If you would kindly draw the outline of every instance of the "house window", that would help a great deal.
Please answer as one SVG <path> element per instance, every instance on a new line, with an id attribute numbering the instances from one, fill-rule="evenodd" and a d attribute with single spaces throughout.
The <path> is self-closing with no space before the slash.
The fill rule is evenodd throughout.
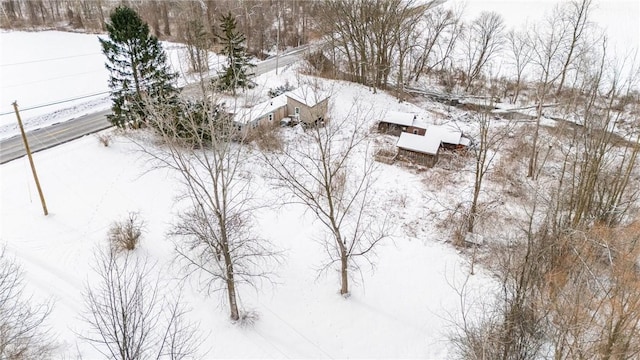
<path id="1" fill-rule="evenodd" d="M 300 113 L 300 109 L 299 107 L 295 107 L 294 109 L 294 113 L 295 115 L 299 115 Z"/>
<path id="2" fill-rule="evenodd" d="M 274 115 L 275 114 L 271 113 L 268 115 L 268 119 L 271 123 L 273 121 Z"/>

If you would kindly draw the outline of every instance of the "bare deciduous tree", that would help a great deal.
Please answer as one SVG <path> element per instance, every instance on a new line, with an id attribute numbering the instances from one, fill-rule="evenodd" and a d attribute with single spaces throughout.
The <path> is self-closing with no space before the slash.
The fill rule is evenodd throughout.
<path id="1" fill-rule="evenodd" d="M 606 46 L 603 46 L 598 63 L 586 69 L 584 74 L 585 84 L 578 106 L 571 107 L 566 116 L 579 122 L 580 126 L 572 128 L 566 135 L 570 140 L 560 141 L 557 146 L 562 154 L 563 159 L 561 168 L 556 170 L 557 179 L 551 199 L 553 200 L 552 228 L 555 234 L 566 228 L 579 229 L 590 226 L 595 222 L 610 225 L 623 224 L 638 197 L 638 189 L 632 179 L 637 168 L 640 149 L 637 131 L 632 130 L 625 134 L 616 134 L 613 130 L 623 123 L 626 114 L 616 110 L 616 100 L 628 95 L 635 82 L 637 67 L 633 68 L 625 80 L 617 63 L 606 56 Z"/>
<path id="2" fill-rule="evenodd" d="M 186 54 L 189 66 L 189 71 L 197 74 L 202 83 L 202 78 L 208 75 L 209 69 L 209 59 L 208 52 L 211 46 L 213 38 L 205 28 L 204 17 L 201 4 L 193 2 L 183 2 L 179 16 L 180 22 L 178 25 L 178 29 L 181 40 L 186 46 Z"/>
<path id="3" fill-rule="evenodd" d="M 593 0 L 571 0 L 565 7 L 563 11 L 564 14 L 563 19 L 565 26 L 569 28 L 570 35 L 568 41 L 566 53 L 556 94 L 561 94 L 565 82 L 566 76 L 575 54 L 581 42 L 584 38 L 584 32 L 589 28 L 589 16 L 592 9 Z"/>
<path id="4" fill-rule="evenodd" d="M 265 156 L 266 163 L 273 171 L 280 184 L 292 194 L 297 201 L 307 207 L 331 234 L 322 242 L 329 259 L 324 265 L 325 270 L 335 264 L 339 264 L 341 284 L 340 295 L 349 295 L 349 282 L 351 271 L 359 269 L 359 259 L 369 260 L 377 244 L 387 236 L 386 220 L 380 218 L 380 214 L 371 214 L 369 208 L 373 195 L 373 184 L 375 180 L 375 163 L 369 151 L 368 130 L 366 120 L 371 113 L 363 111 L 358 104 L 354 104 L 348 113 L 329 120 L 325 126 L 312 127 L 305 132 L 302 139 L 287 144 L 282 152 L 269 156 Z"/>
<path id="5" fill-rule="evenodd" d="M 452 52 L 457 39 L 460 33 L 461 25 L 460 19 L 461 11 L 446 9 L 439 6 L 425 12 L 423 16 L 420 32 L 415 40 L 416 44 L 415 48 L 412 72 L 413 80 L 418 81 L 421 75 L 425 73 L 427 74 L 436 67 L 442 64 L 448 59 Z"/>
<path id="6" fill-rule="evenodd" d="M 537 110 L 535 127 L 529 159 L 529 164 L 527 176 L 533 179 L 538 171 L 539 141 L 540 122 L 541 122 L 544 103 L 553 84 L 561 74 L 560 56 L 562 47 L 567 31 L 566 27 L 563 26 L 558 8 L 556 8 L 553 13 L 546 18 L 542 26 L 534 26 L 531 35 L 530 41 L 533 51 L 532 62 L 537 66 L 538 74 L 538 83 L 536 93 Z"/>
<path id="7" fill-rule="evenodd" d="M 568 358 L 601 359 L 635 359 L 640 353 L 640 316 L 636 310 L 640 303 L 640 279 L 636 264 L 639 253 L 639 225 L 637 221 L 628 225 L 617 227 L 599 225 L 585 231 L 571 231 L 559 236 L 550 235 L 543 227 L 535 230 L 531 226 L 525 231 L 526 243 L 517 238 L 508 239 L 509 244 L 491 244 L 482 261 L 499 285 L 498 291 L 471 306 L 466 282 L 458 288 L 462 312 L 450 337 L 457 355 L 463 359 L 536 359 L 543 357 L 562 359 Z"/>
<path id="8" fill-rule="evenodd" d="M 48 359 L 52 354 L 54 344 L 44 323 L 51 310 L 51 305 L 46 303 L 34 305 L 29 297 L 25 297 L 22 271 L 13 259 L 9 258 L 3 246 L 0 250 L 0 358 L 13 360 Z"/>
<path id="9" fill-rule="evenodd" d="M 140 259 L 134 254 L 127 252 L 119 254 L 111 250 L 97 252 L 97 263 L 94 269 L 100 279 L 96 282 L 87 283 L 83 296 L 86 308 L 82 318 L 90 327 L 90 332 L 79 334 L 82 339 L 88 342 L 108 359 L 130 360 L 153 359 L 190 359 L 197 355 L 198 339 L 196 326 L 185 319 L 186 312 L 180 302 L 180 296 L 172 299 L 161 293 L 161 283 L 158 277 L 151 274 L 154 267 L 149 265 L 145 259 Z"/>
<path id="10" fill-rule="evenodd" d="M 510 51 L 510 55 L 512 59 L 516 77 L 515 82 L 515 87 L 513 95 L 511 99 L 511 103 L 516 103 L 518 99 L 524 77 L 524 72 L 528 65 L 530 64 L 532 55 L 532 49 L 527 36 L 526 31 L 517 31 L 511 30 L 507 35 L 508 47 Z"/>
<path id="11" fill-rule="evenodd" d="M 410 54 L 411 49 L 415 46 L 414 41 L 416 31 L 418 31 L 417 27 L 422 16 L 433 4 L 433 1 L 422 6 L 418 6 L 405 10 L 406 14 L 392 27 L 392 33 L 395 38 L 395 43 L 397 50 L 397 59 L 396 90 L 399 94 L 399 100 L 403 102 L 405 78 L 405 69 L 408 55 Z"/>
<path id="12" fill-rule="evenodd" d="M 404 32 L 407 28 L 406 24 L 414 22 L 416 14 L 426 11 L 432 4 L 428 2 L 421 4 L 414 0 L 330 0 L 322 2 L 321 15 L 318 19 L 320 31 L 327 37 L 327 41 L 339 54 L 346 62 L 346 69 L 344 69 L 350 80 L 376 88 L 386 88 L 393 65 L 393 57 L 397 50 L 399 36 L 398 31 Z"/>
<path id="13" fill-rule="evenodd" d="M 614 359 L 636 359 L 640 353 L 640 314 L 636 310 L 640 304 L 640 275 L 637 270 L 637 260 L 640 253 L 640 225 L 637 221 L 629 225 L 620 227 L 597 226 L 587 231 L 578 231 L 562 236 L 561 255 L 548 277 L 545 295 L 545 306 L 549 308 L 550 326 L 550 338 L 556 358 L 574 358 L 576 354 L 584 354 L 585 358 Z"/>
<path id="14" fill-rule="evenodd" d="M 246 163 L 251 157 L 249 149 L 244 143 L 248 129 L 241 129 L 224 107 L 215 98 L 198 106 L 183 104 L 176 118 L 174 108 L 156 108 L 150 121 L 162 145 L 153 148 L 146 142 L 136 140 L 140 148 L 151 160 L 155 166 L 174 170 L 184 185 L 184 198 L 190 203 L 189 209 L 183 212 L 171 234 L 175 239 L 174 244 L 188 274 L 197 274 L 209 291 L 225 290 L 231 319 L 241 319 L 238 291 L 238 286 L 244 283 L 255 287 L 258 280 L 270 280 L 272 264 L 279 259 L 279 254 L 266 239 L 260 238 L 254 231 L 254 213 L 261 205 L 253 195 L 251 172 Z"/>
<path id="15" fill-rule="evenodd" d="M 481 261 L 496 280 L 498 288 L 493 294 L 478 301 L 481 307 L 474 317 L 468 315 L 470 309 L 465 307 L 467 294 L 463 287 L 459 292 L 462 304 L 463 315 L 451 337 L 456 352 L 461 359 L 495 359 L 508 360 L 512 359 L 533 360 L 540 357 L 544 348 L 547 325 L 546 309 L 538 307 L 545 282 L 545 277 L 548 273 L 554 241 L 543 232 L 538 231 L 535 226 L 535 215 L 539 205 L 540 189 L 534 189 L 533 202 L 523 232 L 494 243 L 490 243 L 486 253 L 481 256 Z"/>
<path id="16" fill-rule="evenodd" d="M 513 123 L 507 120 L 494 119 L 486 112 L 481 112 L 475 116 L 478 128 L 477 133 L 473 134 L 476 141 L 472 148 L 475 160 L 474 183 L 472 200 L 469 210 L 467 226 L 467 232 L 473 233 L 476 220 L 478 216 L 480 195 L 483 189 L 483 184 L 486 174 L 491 170 L 495 158 L 506 137 L 507 137 L 513 128 Z M 502 125 L 497 123 L 501 121 L 505 122 Z"/>
<path id="17" fill-rule="evenodd" d="M 471 25 L 464 34 L 463 60 L 465 77 L 465 91 L 469 90 L 472 84 L 481 74 L 486 64 L 490 61 L 492 57 L 498 54 L 502 49 L 504 38 L 503 32 L 505 27 L 503 19 L 498 13 L 492 12 L 482 12 L 471 24 Z"/>

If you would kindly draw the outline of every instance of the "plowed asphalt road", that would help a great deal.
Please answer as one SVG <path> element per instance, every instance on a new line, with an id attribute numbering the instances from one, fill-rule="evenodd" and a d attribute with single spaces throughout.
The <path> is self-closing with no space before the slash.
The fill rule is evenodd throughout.
<path id="1" fill-rule="evenodd" d="M 105 118 L 111 111 L 108 110 L 90 114 L 39 129 L 28 132 L 27 137 L 31 151 L 35 152 L 47 149 L 64 143 L 105 129 L 111 127 L 110 122 Z M 0 165 L 27 155 L 23 144 L 21 136 L 16 136 L 0 141 Z M 299 60 L 308 46 L 302 46 L 281 55 L 277 61 L 280 68 Z M 276 65 L 276 58 L 271 58 L 258 63 L 254 70 L 255 75 L 260 75 L 264 73 L 275 69 Z"/>

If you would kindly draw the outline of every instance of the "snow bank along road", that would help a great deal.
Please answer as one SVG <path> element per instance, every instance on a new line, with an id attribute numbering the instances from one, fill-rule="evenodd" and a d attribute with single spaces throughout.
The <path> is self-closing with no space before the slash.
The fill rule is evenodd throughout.
<path id="1" fill-rule="evenodd" d="M 112 124 L 105 118 L 111 111 L 107 110 L 83 116 L 46 127 L 28 132 L 27 136 L 30 148 L 32 152 L 41 151 L 84 136 L 90 134 L 109 128 Z M 258 75 L 274 70 L 277 62 L 279 66 L 285 66 L 297 61 L 309 46 L 305 45 L 294 49 L 282 55 L 278 59 L 274 58 L 268 59 L 257 64 L 254 73 Z M 26 151 L 22 142 L 21 135 L 16 136 L 0 141 L 0 164 L 3 164 L 26 155 Z"/>
<path id="2" fill-rule="evenodd" d="M 110 113 L 110 110 L 107 110 L 87 115 L 74 119 L 31 131 L 27 133 L 29 145 L 32 152 L 44 150 L 52 147 L 110 127 L 111 123 L 106 119 L 106 115 Z M 21 135 L 16 136 L 0 141 L 0 165 L 26 155 L 26 153 Z"/>

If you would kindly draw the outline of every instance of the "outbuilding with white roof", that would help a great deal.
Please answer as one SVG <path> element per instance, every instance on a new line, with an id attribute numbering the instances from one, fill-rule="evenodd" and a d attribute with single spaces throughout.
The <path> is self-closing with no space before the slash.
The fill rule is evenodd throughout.
<path id="1" fill-rule="evenodd" d="M 417 114 L 404 112 L 388 111 L 383 118 L 378 124 L 378 130 L 383 133 L 399 136 L 402 132 L 406 132 L 419 135 L 424 135 L 427 125 L 422 120 L 418 118 Z"/>
<path id="2" fill-rule="evenodd" d="M 433 137 L 429 137 L 410 133 L 402 132 L 397 143 L 398 151 L 398 155 L 408 158 L 425 166 L 433 167 L 437 161 L 441 142 L 439 138 Z"/>

